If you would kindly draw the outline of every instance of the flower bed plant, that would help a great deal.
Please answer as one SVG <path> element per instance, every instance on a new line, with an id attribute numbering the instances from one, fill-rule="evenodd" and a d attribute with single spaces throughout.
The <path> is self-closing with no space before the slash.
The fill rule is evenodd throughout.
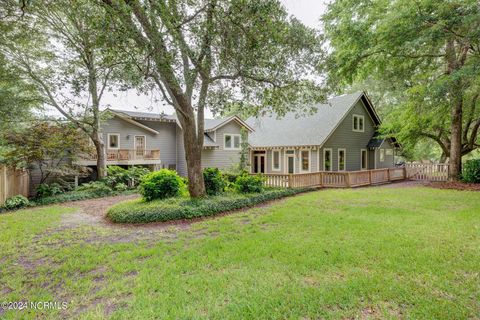
<path id="1" fill-rule="evenodd" d="M 261 193 L 242 194 L 240 193 L 225 193 L 221 195 L 213 196 L 197 199 L 192 199 L 185 197 L 178 197 L 161 200 L 147 201 L 140 199 L 125 201 L 110 208 L 107 215 L 110 220 L 117 223 L 138 223 L 163 222 L 172 220 L 189 219 L 214 215 L 223 212 L 249 207 L 268 201 L 293 195 L 308 190 L 306 189 L 268 189 Z"/>

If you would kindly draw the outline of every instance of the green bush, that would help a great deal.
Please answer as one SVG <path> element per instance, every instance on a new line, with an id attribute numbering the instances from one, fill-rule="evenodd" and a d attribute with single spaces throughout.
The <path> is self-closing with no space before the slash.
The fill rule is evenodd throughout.
<path id="1" fill-rule="evenodd" d="M 176 171 L 165 169 L 161 169 L 161 170 L 150 173 L 143 178 L 140 184 L 140 192 L 146 201 L 150 201 L 156 199 L 163 199 L 177 196 L 181 195 L 182 190 L 184 187 L 184 183 L 182 179 L 178 175 Z"/>
<path id="2" fill-rule="evenodd" d="M 121 190 L 112 191 L 107 194 L 100 194 L 96 192 L 88 191 L 81 191 L 77 190 L 69 192 L 66 192 L 62 194 L 49 197 L 35 199 L 35 201 L 30 203 L 33 205 L 47 205 L 56 203 L 60 203 L 74 201 L 84 200 L 104 197 L 107 196 L 121 195 L 132 194 L 136 193 L 136 190 L 132 190 L 120 191 Z"/>
<path id="3" fill-rule="evenodd" d="M 123 168 L 118 166 L 108 166 L 107 171 L 107 176 L 102 180 L 113 189 L 118 184 L 123 184 L 128 186 L 131 182 L 135 187 L 139 183 L 142 178 L 150 172 L 150 170 L 144 167 L 136 167 L 134 166 L 128 169 Z"/>
<path id="4" fill-rule="evenodd" d="M 172 198 L 164 200 L 158 200 L 147 202 L 140 199 L 126 201 L 118 204 L 109 209 L 107 216 L 114 222 L 119 223 L 137 223 L 160 222 L 183 219 L 188 219 L 213 215 L 219 213 L 249 207 L 260 203 L 293 195 L 308 190 L 306 189 L 270 189 L 262 193 L 245 195 L 247 194 L 231 193 L 198 199 L 180 198 Z"/>
<path id="5" fill-rule="evenodd" d="M 125 191 L 129 188 L 128 187 L 126 184 L 122 183 L 117 183 L 114 188 L 115 191 Z"/>
<path id="6" fill-rule="evenodd" d="M 264 181 L 265 181 L 264 177 L 263 177 L 259 175 L 253 175 L 243 174 L 245 175 L 238 176 L 235 182 L 235 183 L 237 190 L 243 193 L 259 193 L 263 191 L 264 189 Z"/>
<path id="7" fill-rule="evenodd" d="M 76 191 L 85 191 L 91 193 L 97 194 L 99 196 L 108 195 L 112 193 L 112 188 L 110 187 L 102 181 L 93 181 L 91 182 L 85 183 L 76 188 Z"/>
<path id="8" fill-rule="evenodd" d="M 18 209 L 25 207 L 29 205 L 29 200 L 25 197 L 21 195 L 17 195 L 6 199 L 5 203 L 4 204 L 5 209 L 9 210 L 13 210 Z"/>
<path id="9" fill-rule="evenodd" d="M 37 186 L 36 191 L 36 196 L 39 198 L 47 197 L 56 195 L 64 193 L 64 189 L 60 184 L 56 183 L 53 183 L 49 184 L 41 184 Z"/>
<path id="10" fill-rule="evenodd" d="M 224 191 L 224 190 L 226 186 L 226 182 L 223 176 L 218 168 L 205 168 L 203 171 L 204 182 L 206 190 L 207 195 L 216 195 Z"/>
<path id="11" fill-rule="evenodd" d="M 139 184 L 143 177 L 150 173 L 151 172 L 148 168 L 136 166 L 130 167 L 127 171 L 130 180 L 131 179 L 132 180 L 135 186 Z"/>
<path id="12" fill-rule="evenodd" d="M 469 160 L 464 164 L 462 173 L 462 177 L 461 177 L 464 182 L 471 183 L 480 183 L 480 159 L 472 159 L 474 160 Z"/>

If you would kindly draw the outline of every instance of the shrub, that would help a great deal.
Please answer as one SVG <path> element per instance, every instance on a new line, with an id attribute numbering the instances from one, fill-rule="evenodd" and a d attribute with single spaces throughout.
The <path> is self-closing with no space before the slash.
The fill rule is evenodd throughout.
<path id="1" fill-rule="evenodd" d="M 13 210 L 18 209 L 25 207 L 29 205 L 29 200 L 25 197 L 21 195 L 17 195 L 6 199 L 6 200 L 4 204 L 5 209 L 9 210 Z"/>
<path id="2" fill-rule="evenodd" d="M 468 160 L 464 165 L 462 173 L 462 177 L 461 177 L 464 182 L 473 183 L 480 183 L 480 159 L 475 159 L 471 160 Z"/>
<path id="3" fill-rule="evenodd" d="M 107 185 L 104 182 L 100 181 L 94 181 L 86 183 L 85 183 L 75 189 L 78 191 L 85 191 L 91 193 L 93 193 L 99 196 L 107 195 L 111 194 L 113 190 Z"/>
<path id="4" fill-rule="evenodd" d="M 205 168 L 203 172 L 204 182 L 206 190 L 207 195 L 216 195 L 224 191 L 224 190 L 226 186 L 226 182 L 223 176 L 218 168 Z"/>
<path id="5" fill-rule="evenodd" d="M 121 183 L 126 184 L 127 186 L 129 179 L 128 170 L 118 166 L 108 166 L 107 169 L 107 175 L 103 180 L 103 182 L 112 188 L 114 188 L 116 184 Z"/>
<path id="6" fill-rule="evenodd" d="M 235 182 L 235 183 L 237 190 L 243 193 L 258 193 L 263 191 L 264 189 L 264 181 L 265 179 L 261 176 L 257 175 L 253 175 L 243 174 L 245 175 L 238 176 Z"/>
<path id="7" fill-rule="evenodd" d="M 125 201 L 110 208 L 107 215 L 111 221 L 118 223 L 137 223 L 160 222 L 183 219 L 188 219 L 209 216 L 219 213 L 249 207 L 264 202 L 289 196 L 308 190 L 309 189 L 271 189 L 262 193 L 249 195 L 243 194 L 233 193 L 197 199 L 181 198 L 175 198 L 146 202 L 138 199 L 134 200 Z"/>
<path id="8" fill-rule="evenodd" d="M 117 183 L 114 188 L 115 191 L 124 191 L 128 189 L 128 186 L 126 184 L 122 183 Z"/>
<path id="9" fill-rule="evenodd" d="M 131 179 L 132 180 L 134 185 L 138 185 L 144 176 L 145 176 L 150 173 L 150 170 L 148 168 L 142 167 L 134 166 L 130 168 L 127 171 L 130 180 Z"/>
<path id="10" fill-rule="evenodd" d="M 143 178 L 140 184 L 140 192 L 146 201 L 150 201 L 156 199 L 163 199 L 171 197 L 179 196 L 184 188 L 184 183 L 182 179 L 178 175 L 176 171 L 165 169 L 161 169 L 161 170 L 150 173 Z"/>
<path id="11" fill-rule="evenodd" d="M 49 184 L 41 184 L 36 188 L 37 196 L 37 197 L 41 198 L 45 197 L 52 196 L 64 193 L 64 189 L 60 184 L 56 183 L 53 183 Z"/>

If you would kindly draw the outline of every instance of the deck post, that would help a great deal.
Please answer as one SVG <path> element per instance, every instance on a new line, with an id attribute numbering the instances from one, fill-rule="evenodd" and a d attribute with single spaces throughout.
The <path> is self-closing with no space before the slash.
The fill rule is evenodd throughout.
<path id="1" fill-rule="evenodd" d="M 291 188 L 292 188 L 293 180 L 292 182 L 293 178 L 293 176 L 294 175 L 290 174 L 288 176 L 288 187 Z"/>
<path id="2" fill-rule="evenodd" d="M 323 172 L 320 172 L 320 187 L 323 187 Z"/>
<path id="3" fill-rule="evenodd" d="M 368 170 L 369 176 L 369 185 L 373 184 L 372 183 L 372 171 L 370 170 Z"/>
<path id="4" fill-rule="evenodd" d="M 347 187 L 351 187 L 350 174 L 350 172 L 347 172 L 346 175 L 346 183 Z"/>
<path id="5" fill-rule="evenodd" d="M 387 168 L 387 181 L 390 181 L 391 180 L 390 175 L 390 170 L 391 169 Z"/>

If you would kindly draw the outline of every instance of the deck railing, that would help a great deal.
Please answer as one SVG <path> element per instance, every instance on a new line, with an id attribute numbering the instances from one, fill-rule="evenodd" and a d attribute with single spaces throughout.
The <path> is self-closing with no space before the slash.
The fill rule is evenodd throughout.
<path id="1" fill-rule="evenodd" d="M 405 168 L 384 168 L 386 169 L 381 169 L 358 171 L 345 171 L 341 172 L 335 171 L 323 171 L 310 173 L 292 174 L 261 174 L 265 179 L 265 185 L 272 187 L 287 187 L 291 188 L 312 187 L 322 187 L 345 188 L 379 184 L 391 181 L 406 179 L 407 177 Z"/>
<path id="2" fill-rule="evenodd" d="M 109 148 L 106 152 L 106 157 L 107 161 L 116 161 L 139 160 L 160 160 L 160 150 L 144 150 L 140 149 L 136 150 L 132 149 L 117 149 L 113 150 Z M 86 160 L 97 160 L 97 155 L 96 153 L 89 155 L 83 158 Z"/>
<path id="3" fill-rule="evenodd" d="M 447 181 L 449 173 L 449 164 L 435 164 L 413 163 L 407 163 L 405 166 L 407 174 L 407 178 L 414 180 L 442 181 Z"/>

